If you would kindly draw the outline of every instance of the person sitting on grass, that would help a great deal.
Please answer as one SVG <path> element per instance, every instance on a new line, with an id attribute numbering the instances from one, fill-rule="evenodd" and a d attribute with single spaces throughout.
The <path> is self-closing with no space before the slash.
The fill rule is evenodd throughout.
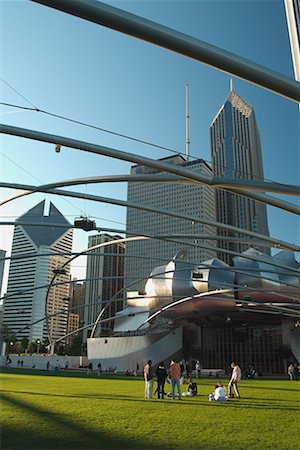
<path id="1" fill-rule="evenodd" d="M 209 395 L 209 401 L 224 401 L 228 400 L 228 398 L 226 394 L 226 391 L 222 383 L 217 383 L 215 386 L 215 388 L 214 393 Z"/>
<path id="2" fill-rule="evenodd" d="M 196 396 L 198 392 L 196 381 L 195 383 L 192 378 L 191 380 L 190 378 L 187 392 L 187 395 L 192 396 Z"/>

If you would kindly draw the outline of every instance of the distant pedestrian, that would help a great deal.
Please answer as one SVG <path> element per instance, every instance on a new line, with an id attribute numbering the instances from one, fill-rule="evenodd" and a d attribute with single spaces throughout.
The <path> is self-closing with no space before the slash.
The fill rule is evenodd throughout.
<path id="1" fill-rule="evenodd" d="M 298 368 L 297 364 L 294 364 L 294 378 L 297 382 L 299 379 L 299 375 Z"/>
<path id="2" fill-rule="evenodd" d="M 190 364 L 188 360 L 186 360 L 185 363 L 186 377 L 189 378 L 190 372 Z"/>
<path id="3" fill-rule="evenodd" d="M 22 369 L 23 367 L 23 361 L 22 359 L 20 363 L 21 367 Z"/>
<path id="4" fill-rule="evenodd" d="M 170 368 L 170 375 L 172 387 L 172 398 L 175 399 L 175 388 L 177 388 L 179 400 L 181 400 L 181 389 L 180 384 L 181 368 L 179 364 L 177 363 L 176 359 L 174 359 L 171 361 Z"/>
<path id="5" fill-rule="evenodd" d="M 97 367 L 97 374 L 99 377 L 102 373 L 102 366 L 100 361 L 99 360 Z"/>
<path id="6" fill-rule="evenodd" d="M 20 366 L 20 360 L 18 358 L 17 365 L 18 369 Z"/>
<path id="7" fill-rule="evenodd" d="M 291 363 L 288 368 L 288 373 L 290 381 L 291 380 L 295 380 L 295 369 L 293 364 Z"/>
<path id="8" fill-rule="evenodd" d="M 54 370 L 57 376 L 58 374 L 59 376 L 60 370 L 60 365 L 59 360 L 57 360 L 55 366 L 54 365 Z"/>
<path id="9" fill-rule="evenodd" d="M 164 399 L 164 389 L 165 383 L 167 376 L 167 372 L 166 370 L 163 362 L 160 362 L 156 371 L 157 381 L 158 385 L 157 389 L 158 395 L 159 400 L 160 398 Z"/>
<path id="10" fill-rule="evenodd" d="M 145 390 L 145 398 L 147 398 L 151 399 L 153 394 L 153 377 L 152 360 L 148 360 L 147 364 L 144 366 L 144 370 Z"/>
<path id="11" fill-rule="evenodd" d="M 201 365 L 199 361 L 200 360 L 197 360 L 195 366 L 195 372 L 196 378 L 200 377 L 201 375 Z"/>
<path id="12" fill-rule="evenodd" d="M 233 390 L 234 389 L 235 394 L 237 398 L 240 398 L 240 396 L 238 388 L 238 383 L 240 382 L 241 378 L 241 370 L 239 366 L 238 366 L 236 362 L 232 362 L 231 364 L 232 372 L 230 380 L 228 386 L 228 395 L 231 399 L 232 398 L 234 397 Z"/>
<path id="13" fill-rule="evenodd" d="M 88 365 L 87 371 L 87 375 L 91 375 L 92 374 L 93 366 L 92 362 L 91 361 Z"/>
<path id="14" fill-rule="evenodd" d="M 48 361 L 47 360 L 46 367 L 47 371 L 49 371 L 50 366 L 50 362 Z"/>

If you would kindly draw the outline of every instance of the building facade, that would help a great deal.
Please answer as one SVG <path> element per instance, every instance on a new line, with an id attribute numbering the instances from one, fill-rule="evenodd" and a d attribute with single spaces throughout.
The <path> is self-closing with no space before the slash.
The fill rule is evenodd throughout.
<path id="1" fill-rule="evenodd" d="M 128 182 L 128 202 L 138 205 L 151 207 L 168 211 L 172 211 L 202 219 L 215 221 L 215 195 L 214 188 L 210 186 L 190 183 L 182 184 L 155 182 Z M 131 290 L 142 289 L 153 267 L 157 266 L 159 261 L 167 262 L 180 251 L 187 251 L 188 260 L 196 263 L 216 256 L 214 241 L 207 241 L 197 238 L 193 240 L 179 238 L 175 240 L 145 240 L 128 242 L 126 246 L 125 275 L 126 285 Z M 137 235 L 159 235 L 163 234 L 202 235 L 211 236 L 216 234 L 215 229 L 207 225 L 160 214 L 131 208 L 127 208 L 126 230 Z M 211 175 L 211 168 L 204 160 L 200 159 L 188 162 L 180 154 L 163 159 L 163 161 L 197 173 Z M 133 166 L 130 175 L 157 174 L 158 171 L 142 166 Z"/>
<path id="2" fill-rule="evenodd" d="M 67 321 L 70 269 L 67 265 L 62 272 L 56 276 L 54 284 L 47 294 L 47 288 L 54 275 L 54 271 L 58 269 L 69 259 L 72 248 L 72 239 L 73 233 L 69 223 L 55 206 L 51 202 L 47 211 L 45 199 L 17 219 L 14 229 L 10 266 L 9 271 L 7 292 L 4 301 L 3 321 L 18 340 L 26 338 L 30 341 L 40 340 L 44 342 L 49 340 L 53 341 L 65 335 L 67 331 Z M 53 315 L 47 320 L 41 320 L 47 315 Z M 64 311 L 67 313 L 54 315 L 60 311 Z M 59 226 L 46 226 L 53 223 Z M 34 224 L 45 224 L 40 226 Z"/>
<path id="3" fill-rule="evenodd" d="M 73 323 L 68 325 L 68 333 L 75 331 L 74 324 L 77 323 L 77 327 L 76 330 L 84 326 L 84 315 L 85 293 L 85 282 L 83 283 L 78 282 L 75 277 L 70 285 L 70 290 L 69 313 L 69 322 Z M 69 341 L 76 335 L 82 336 L 82 329 L 77 334 L 71 335 Z M 78 316 L 76 320 L 76 316 Z"/>
<path id="4" fill-rule="evenodd" d="M 0 295 L 1 297 L 2 289 L 2 285 L 4 272 L 5 262 L 6 251 L 4 250 L 0 250 Z"/>
<path id="5" fill-rule="evenodd" d="M 89 237 L 88 248 L 96 246 L 103 245 L 102 247 L 95 248 L 87 253 L 87 266 L 86 283 L 85 298 L 84 319 L 85 327 L 83 335 L 84 342 L 90 334 L 101 310 L 105 308 L 102 319 L 114 316 L 123 306 L 123 300 L 124 294 L 122 291 L 124 284 L 124 260 L 125 246 L 123 242 L 113 243 L 122 237 L 103 233 L 95 235 Z M 101 325 L 101 330 L 109 330 L 113 328 L 113 321 Z"/>
<path id="6" fill-rule="evenodd" d="M 231 92 L 214 119 L 210 128 L 212 166 L 214 175 L 233 179 L 264 180 L 264 175 L 260 135 L 253 107 L 244 100 L 231 88 Z M 264 235 L 269 236 L 266 205 L 248 198 L 224 190 L 216 189 L 216 215 L 217 221 Z M 218 246 L 229 251 L 240 252 L 246 249 L 248 245 L 227 242 L 220 240 Z M 229 264 L 232 260 L 232 255 L 221 252 L 217 256 Z M 233 236 L 230 231 L 219 229 L 217 234 L 228 237 Z M 260 247 L 260 251 L 268 253 L 267 247 Z"/>

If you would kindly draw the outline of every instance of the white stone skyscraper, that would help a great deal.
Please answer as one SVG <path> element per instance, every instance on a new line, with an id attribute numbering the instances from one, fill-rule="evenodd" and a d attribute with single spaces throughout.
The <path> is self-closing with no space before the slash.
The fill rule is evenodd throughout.
<path id="1" fill-rule="evenodd" d="M 47 287 L 54 274 L 53 270 L 58 269 L 69 259 L 72 248 L 73 231 L 69 228 L 70 224 L 51 202 L 47 211 L 45 210 L 46 204 L 45 199 L 16 220 L 13 239 L 7 291 L 4 301 L 4 310 L 3 321 L 12 333 L 16 333 L 16 337 L 19 341 L 24 337 L 32 341 L 39 339 L 45 341 L 48 337 L 48 329 L 52 342 L 65 335 L 67 331 L 67 315 L 69 290 L 70 270 L 68 265 L 56 278 L 54 286 L 50 289 L 46 308 L 46 297 Z M 66 311 L 66 313 L 51 317 L 48 321 L 48 328 L 45 320 L 29 326 L 32 322 L 36 322 L 47 314 L 54 314 L 59 311 Z M 37 223 L 42 223 L 46 226 L 36 226 Z M 53 224 L 60 225 L 51 227 L 46 224 Z"/>
<path id="2" fill-rule="evenodd" d="M 6 251 L 0 249 L 0 297 L 1 295 L 2 289 L 3 273 L 4 275 L 5 259 Z"/>
<path id="3" fill-rule="evenodd" d="M 240 97 L 231 86 L 230 94 L 212 122 L 210 129 L 211 145 L 211 154 L 213 174 L 217 176 L 236 179 L 263 180 L 264 176 L 260 135 L 253 107 Z M 221 189 L 216 189 L 216 219 L 220 222 L 269 236 L 266 205 L 242 196 L 237 195 Z M 220 240 L 219 247 L 234 252 L 241 252 L 249 246 Z M 218 257 L 228 263 L 232 262 L 232 255 L 220 252 Z M 226 230 L 218 229 L 218 235 L 227 237 L 235 235 Z M 261 251 L 268 253 L 267 247 L 260 247 Z"/>
<path id="4" fill-rule="evenodd" d="M 205 184 L 153 182 L 128 182 L 128 203 L 147 206 L 172 212 L 172 211 L 197 218 L 209 220 L 215 220 L 215 199 L 214 188 Z M 127 242 L 126 247 L 125 272 L 125 281 L 127 286 L 140 279 L 141 281 L 132 286 L 132 290 L 142 289 L 145 282 L 144 277 L 148 277 L 152 270 L 163 261 L 168 262 L 180 251 L 187 250 L 187 260 L 198 263 L 212 258 L 216 256 L 214 241 L 207 241 L 200 238 L 191 239 L 179 238 L 175 240 L 146 240 Z M 216 234 L 215 229 L 211 226 L 161 214 L 131 208 L 127 208 L 126 230 L 139 235 L 159 235 L 163 234 L 202 235 L 211 236 Z M 188 161 L 180 155 L 163 158 L 163 161 L 197 173 L 202 173 L 206 175 L 211 175 L 211 168 L 203 159 Z M 158 174 L 157 170 L 142 166 L 132 166 L 131 175 Z M 202 246 L 211 247 L 210 250 Z"/>

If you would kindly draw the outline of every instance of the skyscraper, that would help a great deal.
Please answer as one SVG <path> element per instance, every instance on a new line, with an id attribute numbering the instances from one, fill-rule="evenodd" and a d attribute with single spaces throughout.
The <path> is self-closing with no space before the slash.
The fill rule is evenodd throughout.
<path id="1" fill-rule="evenodd" d="M 69 227 L 69 223 L 59 211 L 51 202 L 47 212 L 45 199 L 16 220 L 13 238 L 10 268 L 9 272 L 7 293 L 4 300 L 4 315 L 3 320 L 11 332 L 16 333 L 16 339 L 28 338 L 30 342 L 37 339 L 44 340 L 48 338 L 48 330 L 52 341 L 61 337 L 67 332 L 67 318 L 70 272 L 68 265 L 56 278 L 55 283 L 49 292 L 46 307 L 46 296 L 47 288 L 54 274 L 53 270 L 58 269 L 69 259 L 72 248 L 72 240 L 73 232 Z M 46 314 L 54 314 L 60 311 L 66 311 L 66 313 L 51 317 L 48 321 L 48 328 L 45 319 L 31 326 L 29 325 L 43 318 Z M 46 224 L 54 224 L 59 226 L 50 227 Z M 45 224 L 45 226 L 38 226 L 33 224 Z"/>
<path id="2" fill-rule="evenodd" d="M 83 335 L 83 340 L 86 341 L 101 310 L 105 307 L 106 309 L 102 319 L 114 316 L 117 311 L 122 309 L 124 293 L 122 291 L 118 296 L 118 292 L 122 290 L 124 281 L 124 260 L 125 244 L 121 242 L 113 243 L 113 241 L 120 239 L 118 235 L 100 234 L 89 236 L 88 244 L 88 248 L 101 244 L 112 242 L 110 245 L 97 248 L 87 253 L 87 267 L 85 297 L 84 322 L 86 327 L 90 323 L 90 327 L 85 328 Z M 113 323 L 102 324 L 101 329 L 113 329 Z M 121 300 L 112 299 L 115 296 Z"/>
<path id="3" fill-rule="evenodd" d="M 85 290 L 86 284 L 81 282 L 77 282 L 77 278 L 74 278 L 70 286 L 70 297 L 69 308 L 70 314 L 78 315 L 78 328 L 83 326 L 84 320 L 84 314 L 85 294 Z M 82 335 L 82 330 L 78 334 Z M 75 322 L 75 316 L 72 321 Z M 69 325 L 69 332 L 71 331 Z M 71 338 L 72 340 L 72 335 Z"/>
<path id="4" fill-rule="evenodd" d="M 211 146 L 211 156 L 213 167 L 213 174 L 217 176 L 236 179 L 263 180 L 264 178 L 261 144 L 259 131 L 253 107 L 244 100 L 236 93 L 231 84 L 231 90 L 227 99 L 220 109 L 213 121 L 210 128 Z M 268 236 L 269 235 L 266 205 L 239 195 L 234 194 L 224 190 L 216 189 L 216 209 L 217 221 Z M 220 240 L 219 245 L 222 249 L 237 252 L 245 250 L 248 246 Z M 220 252 L 218 257 L 226 262 L 231 263 L 233 257 L 228 254 Z M 221 236 L 234 236 L 230 231 L 219 229 L 217 233 Z M 260 251 L 269 252 L 263 246 Z"/>
<path id="5" fill-rule="evenodd" d="M 3 278 L 5 263 L 5 259 L 6 251 L 4 250 L 0 250 L 0 295 L 1 297 L 2 287 Z"/>
<path id="6" fill-rule="evenodd" d="M 188 184 L 152 182 L 128 182 L 128 203 L 147 206 L 172 212 L 172 211 L 202 219 L 215 220 L 215 205 L 214 188 L 210 186 L 197 184 Z M 127 242 L 126 247 L 125 273 L 126 287 L 136 280 L 141 280 L 133 286 L 133 290 L 142 289 L 148 276 L 161 260 L 170 261 L 178 252 L 183 250 L 187 251 L 187 259 L 192 262 L 199 262 L 210 259 L 216 256 L 214 241 L 205 241 L 200 238 L 190 239 L 179 238 L 173 242 L 161 240 L 146 240 Z M 126 229 L 138 235 L 184 234 L 189 235 L 216 235 L 213 227 L 190 221 L 160 214 L 131 208 L 127 208 Z M 211 175 L 211 168 L 204 160 L 199 159 L 188 162 L 182 155 L 176 155 L 162 159 L 167 163 L 177 165 L 192 172 Z M 155 174 L 159 171 L 143 166 L 132 166 L 131 175 Z M 203 248 L 203 245 L 212 249 Z"/>

